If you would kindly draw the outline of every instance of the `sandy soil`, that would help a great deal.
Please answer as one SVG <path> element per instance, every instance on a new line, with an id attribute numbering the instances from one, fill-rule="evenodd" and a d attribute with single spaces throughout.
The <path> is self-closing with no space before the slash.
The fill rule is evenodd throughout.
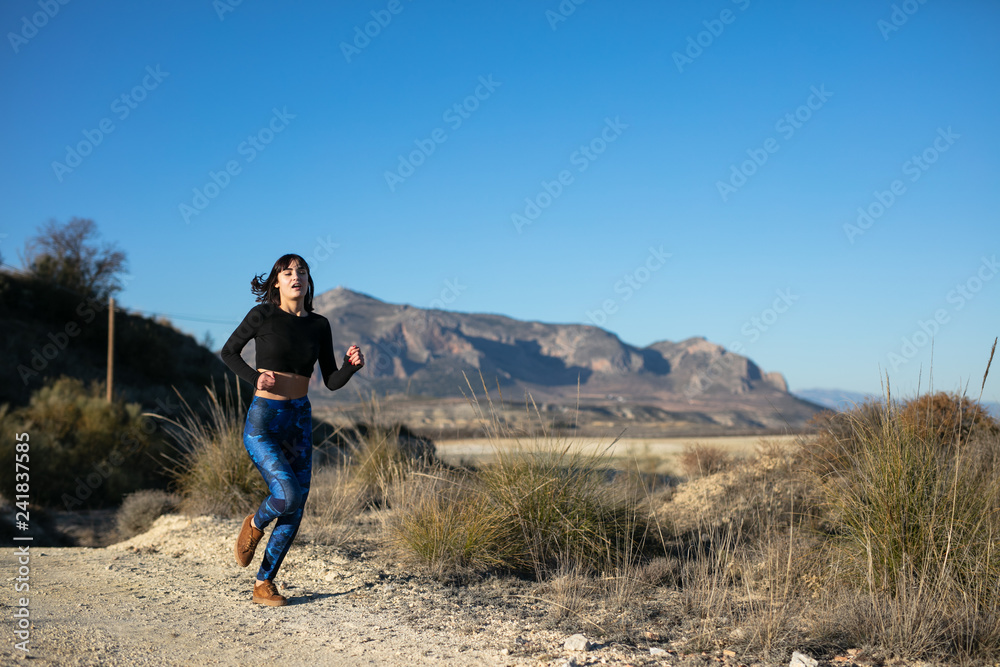
<path id="1" fill-rule="evenodd" d="M 728 436 L 668 438 L 589 438 L 573 437 L 570 441 L 574 446 L 591 453 L 604 453 L 620 461 L 654 462 L 658 472 L 676 471 L 678 458 L 688 446 L 703 444 L 719 448 L 736 457 L 746 457 L 753 453 L 754 449 L 763 439 L 787 445 L 794 443 L 801 436 L 789 435 L 774 436 Z M 479 462 L 494 457 L 497 448 L 532 448 L 531 440 L 499 439 L 494 443 L 484 439 L 435 440 L 436 454 L 446 461 L 456 463 L 463 461 Z"/>

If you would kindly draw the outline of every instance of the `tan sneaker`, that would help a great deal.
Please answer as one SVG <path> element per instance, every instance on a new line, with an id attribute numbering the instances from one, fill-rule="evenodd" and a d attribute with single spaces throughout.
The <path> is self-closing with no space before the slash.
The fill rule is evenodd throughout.
<path id="1" fill-rule="evenodd" d="M 279 594 L 275 585 L 270 579 L 254 585 L 252 602 L 272 606 L 282 606 L 287 604 L 287 599 Z"/>
<path id="2" fill-rule="evenodd" d="M 253 559 L 257 544 L 265 533 L 259 529 L 254 527 L 252 523 L 253 513 L 244 519 L 242 526 L 234 547 L 235 556 L 238 563 L 241 567 L 246 567 Z"/>

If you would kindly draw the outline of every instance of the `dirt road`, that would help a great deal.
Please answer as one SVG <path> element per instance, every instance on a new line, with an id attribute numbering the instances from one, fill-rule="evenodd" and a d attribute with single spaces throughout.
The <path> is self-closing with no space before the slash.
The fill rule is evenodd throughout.
<path id="1" fill-rule="evenodd" d="M 510 584 L 450 587 L 411 574 L 374 553 L 346 553 L 307 542 L 293 546 L 277 579 L 292 603 L 281 608 L 252 604 L 250 589 L 256 566 L 240 569 L 232 557 L 232 540 L 238 529 L 237 520 L 172 515 L 161 517 L 148 533 L 106 548 L 32 548 L 29 607 L 32 621 L 29 660 L 14 646 L 12 620 L 15 565 L 11 550 L 5 550 L 3 612 L 8 633 L 0 651 L 0 664 L 71 665 L 441 665 L 512 665 L 565 664 L 574 655 L 562 649 L 566 634 L 538 629 L 531 601 L 511 594 Z M 574 664 L 645 662 L 635 649 L 599 646 L 587 653 L 577 653 Z"/>

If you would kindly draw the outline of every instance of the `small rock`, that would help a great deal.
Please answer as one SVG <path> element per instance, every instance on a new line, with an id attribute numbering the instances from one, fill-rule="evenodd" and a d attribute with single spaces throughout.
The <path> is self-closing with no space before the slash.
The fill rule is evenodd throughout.
<path id="1" fill-rule="evenodd" d="M 736 652 L 731 650 L 723 650 L 723 655 L 724 657 L 728 657 L 735 658 L 736 656 Z"/>
<path id="2" fill-rule="evenodd" d="M 819 661 L 797 651 L 794 651 L 790 660 L 789 667 L 817 667 Z"/>
<path id="3" fill-rule="evenodd" d="M 650 631 L 645 631 L 643 634 L 647 640 L 656 641 L 660 641 L 661 637 L 658 632 Z"/>
<path id="4" fill-rule="evenodd" d="M 649 650 L 651 655 L 664 655 L 668 652 L 666 650 L 658 647 L 651 647 Z"/>
<path id="5" fill-rule="evenodd" d="M 509 649 L 505 648 L 500 650 L 500 654 L 504 656 L 510 655 L 508 654 L 510 653 Z"/>
<path id="6" fill-rule="evenodd" d="M 570 658 L 564 658 L 557 661 L 553 663 L 553 667 L 577 667 L 577 664 L 574 659 Z"/>
<path id="7" fill-rule="evenodd" d="M 572 651 L 587 651 L 590 647 L 590 643 L 583 634 L 574 634 L 567 639 L 564 644 L 564 649 Z"/>

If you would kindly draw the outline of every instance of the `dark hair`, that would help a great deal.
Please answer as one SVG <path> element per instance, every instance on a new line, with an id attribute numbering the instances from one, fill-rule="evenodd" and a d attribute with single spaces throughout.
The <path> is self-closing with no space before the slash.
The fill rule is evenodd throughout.
<path id="1" fill-rule="evenodd" d="M 312 302 L 314 291 L 314 283 L 307 263 L 299 254 L 290 253 L 282 256 L 275 262 L 266 280 L 261 279 L 264 274 L 256 275 L 251 281 L 251 291 L 257 297 L 257 301 L 261 303 L 269 303 L 280 306 L 280 294 L 278 288 L 274 287 L 278 273 L 287 269 L 293 260 L 297 260 L 301 266 L 307 270 L 308 280 L 308 289 L 304 301 L 304 307 L 307 312 L 313 312 Z"/>

